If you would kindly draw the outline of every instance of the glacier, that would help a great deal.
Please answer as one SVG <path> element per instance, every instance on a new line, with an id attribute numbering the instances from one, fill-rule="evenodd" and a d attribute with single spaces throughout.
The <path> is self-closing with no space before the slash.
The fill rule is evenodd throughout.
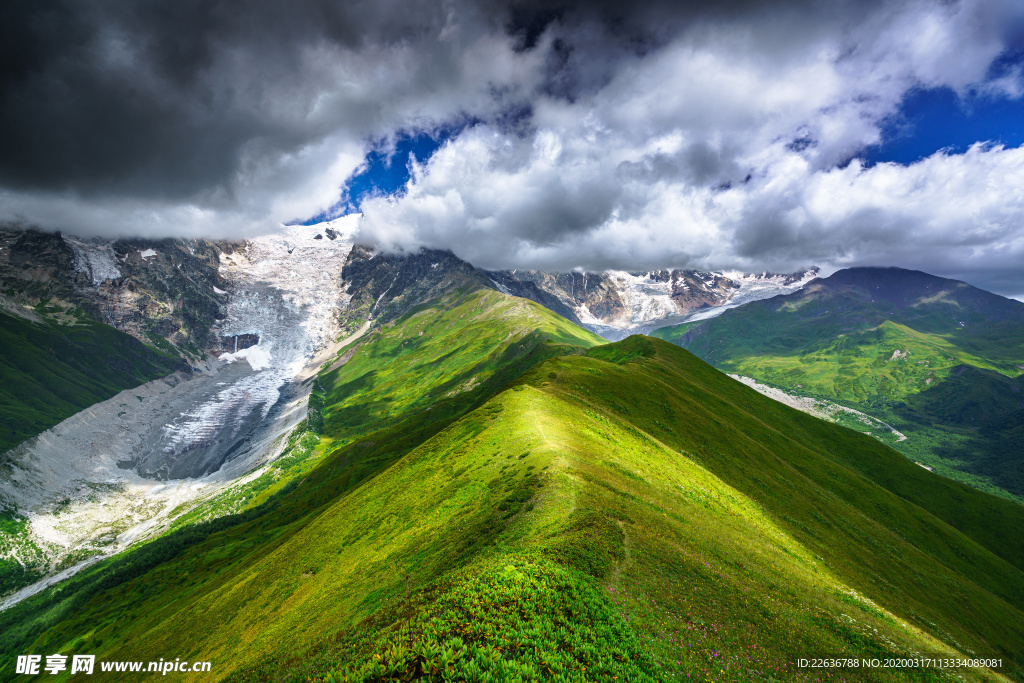
<path id="1" fill-rule="evenodd" d="M 167 530 L 175 518 L 253 474 L 279 454 L 286 436 L 304 417 L 309 386 L 299 382 L 312 374 L 339 333 L 337 314 L 349 301 L 339 275 L 351 248 L 358 217 L 346 217 L 314 226 L 290 226 L 277 234 L 249 239 L 242 248 L 221 255 L 220 272 L 226 284 L 226 316 L 214 331 L 223 338 L 245 334 L 258 335 L 258 344 L 229 354 L 210 354 L 189 373 L 181 371 L 126 391 L 90 407 L 2 455 L 0 462 L 0 507 L 27 521 L 25 537 L 6 538 L 0 546 L 0 555 L 42 572 L 46 578 L 5 597 L 0 610 L 92 563 Z M 95 284 L 120 276 L 110 245 L 65 238 L 74 250 L 76 267 Z M 316 239 L 329 229 L 332 239 Z"/>

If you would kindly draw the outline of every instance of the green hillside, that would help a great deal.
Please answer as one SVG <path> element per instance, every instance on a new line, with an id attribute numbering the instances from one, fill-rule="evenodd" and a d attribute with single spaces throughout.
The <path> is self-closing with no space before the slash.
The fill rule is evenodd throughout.
<path id="1" fill-rule="evenodd" d="M 107 399 L 121 391 L 168 374 L 183 365 L 182 361 L 146 346 L 131 336 L 81 315 L 70 325 L 53 323 L 40 306 L 38 323 L 0 312 L 0 453 L 41 432 L 94 403 Z"/>
<path id="2" fill-rule="evenodd" d="M 890 423 L 909 437 L 894 447 L 940 473 L 1019 501 L 1024 501 L 1024 442 L 1017 437 L 1024 422 L 1024 304 L 979 290 L 964 283 L 900 269 L 857 268 L 838 272 L 793 294 L 747 304 L 708 320 L 655 330 L 653 335 L 680 345 L 726 372 L 748 376 L 791 393 L 838 402 Z"/>
<path id="3" fill-rule="evenodd" d="M 312 419 L 324 433 L 306 470 L 244 513 L 176 531 L 0 613 L 0 679 L 14 679 L 13 656 L 31 652 L 94 653 L 101 660 L 209 659 L 217 681 L 508 680 L 954 680 L 934 669 L 798 670 L 796 658 L 842 654 L 869 657 L 922 653 L 1004 658 L 998 673 L 958 668 L 959 680 L 1024 680 L 1024 548 L 1022 507 L 926 472 L 872 439 L 786 408 L 733 381 L 692 355 L 663 341 L 639 337 L 608 345 L 532 302 L 467 287 L 408 312 L 341 355 L 321 371 Z"/>

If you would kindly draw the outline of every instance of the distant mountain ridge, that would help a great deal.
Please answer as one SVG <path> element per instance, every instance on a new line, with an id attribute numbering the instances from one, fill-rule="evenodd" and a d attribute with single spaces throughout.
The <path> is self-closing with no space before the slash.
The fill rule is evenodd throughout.
<path id="1" fill-rule="evenodd" d="M 798 292 L 741 306 L 713 319 L 660 329 L 653 334 L 677 343 L 723 370 L 777 386 L 792 393 L 837 401 L 889 422 L 909 437 L 895 446 L 911 457 L 949 476 L 961 476 L 978 485 L 994 485 L 1017 496 L 1024 496 L 1024 451 L 1018 438 L 1024 419 L 1024 304 L 957 281 L 897 268 L 851 268 L 811 282 Z"/>
<path id="2" fill-rule="evenodd" d="M 688 319 L 696 314 L 713 315 L 727 306 L 798 290 L 820 271 L 815 267 L 788 274 L 723 272 L 707 272 L 696 270 L 666 269 L 642 272 L 609 271 L 597 273 L 549 273 L 522 270 L 486 271 L 487 275 L 505 292 L 524 297 L 523 291 L 532 285 L 556 300 L 562 308 L 572 312 L 571 319 L 611 340 L 618 340 L 635 333 L 646 333 L 658 327 Z M 565 314 L 547 303 L 539 301 L 556 311 Z"/>
<path id="3" fill-rule="evenodd" d="M 646 333 L 660 326 L 694 317 L 710 317 L 731 306 L 797 290 L 813 279 L 819 271 L 817 267 L 788 274 L 711 273 L 694 270 L 664 270 L 630 273 L 619 271 L 596 273 L 550 273 L 518 270 L 492 271 L 478 268 L 445 250 L 424 249 L 408 254 L 381 254 L 369 246 L 355 246 L 340 277 L 357 297 L 342 315 L 354 321 L 363 316 L 387 321 L 411 301 L 424 300 L 439 286 L 454 282 L 473 283 L 537 302 L 556 313 L 610 340 L 618 340 L 635 333 Z"/>

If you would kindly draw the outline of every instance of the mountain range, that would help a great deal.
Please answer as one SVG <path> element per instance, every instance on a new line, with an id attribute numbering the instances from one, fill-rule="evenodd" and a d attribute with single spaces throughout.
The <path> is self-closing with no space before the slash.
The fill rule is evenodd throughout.
<path id="1" fill-rule="evenodd" d="M 733 309 L 714 319 L 660 329 L 653 334 L 679 344 L 726 372 L 753 379 L 789 393 L 840 404 L 880 419 L 906 438 L 890 441 L 895 448 L 936 471 L 1021 501 L 1024 497 L 1024 329 L 1024 305 L 957 281 L 901 269 L 858 268 L 840 271 L 827 278 L 815 280 L 797 292 Z"/>
<path id="2" fill-rule="evenodd" d="M 25 233 L 10 238 L 48 244 L 15 259 L 5 245 L 4 302 L 24 328 L 66 337 L 94 328 L 121 342 L 132 373 L 78 401 L 99 400 L 54 425 L 74 404 L 37 422 L 40 433 L 4 453 L 0 474 L 7 599 L 0 610 L 0 679 L 13 681 L 17 655 L 94 653 L 100 661 L 210 660 L 216 680 L 942 680 L 948 673 L 924 666 L 852 670 L 802 669 L 800 658 L 968 657 L 1000 660 L 954 672 L 963 680 L 1024 680 L 1024 514 L 1005 469 L 958 470 L 1007 495 L 998 496 L 925 469 L 877 438 L 787 407 L 719 371 L 883 419 L 922 449 L 925 438 L 1011 438 L 1018 425 L 1012 395 L 1020 376 L 1021 305 L 962 284 L 908 271 L 857 269 L 815 279 L 816 272 L 751 276 L 676 271 L 563 275 L 481 270 L 444 251 L 389 256 L 352 243 L 345 220 L 239 244 L 175 241 L 163 243 L 79 241 L 97 254 L 57 236 Z M 69 348 L 65 356 L 116 365 L 104 343 Z M 689 321 L 646 336 L 606 339 L 689 317 Z M 25 333 L 25 357 L 41 354 L 41 342 Z M 45 253 L 64 254 L 49 271 L 38 264 Z M 928 462 L 948 462 L 954 458 L 933 447 Z M 206 307 L 190 319 L 185 295 Z M 14 384 L 38 379 L 27 367 Z M 72 366 L 88 380 L 88 362 Z"/>

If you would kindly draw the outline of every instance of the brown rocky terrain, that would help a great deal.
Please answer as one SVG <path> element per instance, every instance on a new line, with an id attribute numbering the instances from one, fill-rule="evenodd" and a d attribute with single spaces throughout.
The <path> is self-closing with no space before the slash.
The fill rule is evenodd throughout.
<path id="1" fill-rule="evenodd" d="M 208 349 L 221 348 L 221 341 L 211 336 L 211 326 L 224 315 L 228 286 L 218 272 L 220 254 L 238 249 L 238 244 L 189 239 L 144 240 L 140 239 L 105 240 L 77 238 L 56 233 L 0 228 L 0 304 L 4 309 L 30 319 L 43 315 L 57 323 L 72 324 L 81 314 L 108 324 L 143 341 L 198 363 Z"/>

